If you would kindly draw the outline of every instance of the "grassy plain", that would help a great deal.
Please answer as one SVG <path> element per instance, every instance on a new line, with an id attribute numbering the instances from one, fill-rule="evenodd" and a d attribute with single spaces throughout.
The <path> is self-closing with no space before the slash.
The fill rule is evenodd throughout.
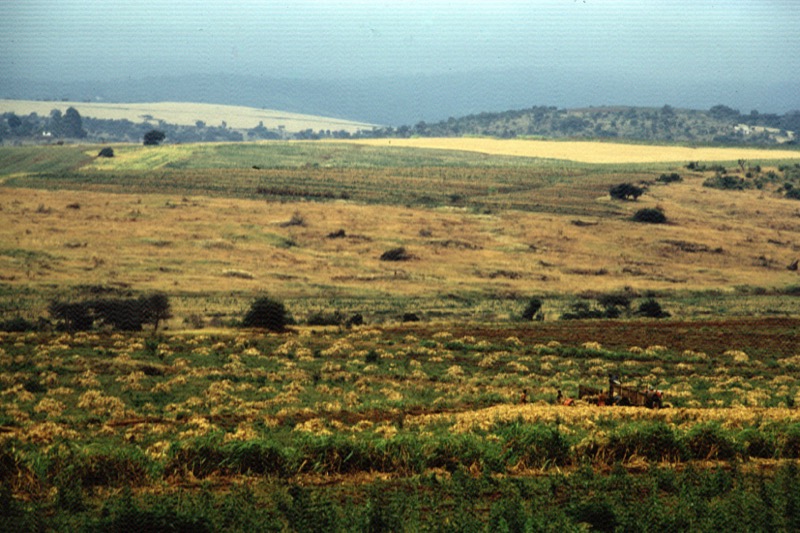
<path id="1" fill-rule="evenodd" d="M 232 317 L 241 312 L 251 294 L 265 290 L 291 302 L 299 317 L 318 308 L 341 307 L 379 321 L 391 320 L 408 310 L 432 318 L 471 317 L 482 320 L 505 320 L 517 314 L 525 299 L 533 295 L 547 298 L 546 319 L 557 318 L 577 294 L 626 290 L 635 295 L 655 291 L 671 301 L 678 316 L 794 313 L 795 300 L 780 294 L 797 283 L 797 273 L 786 269 L 799 255 L 793 236 L 800 226 L 796 201 L 781 198 L 774 190 L 722 191 L 701 186 L 709 172 L 690 172 L 676 164 L 592 165 L 547 159 L 488 156 L 466 152 L 370 147 L 332 143 L 261 143 L 244 145 L 120 146 L 114 159 L 94 158 L 97 148 L 51 147 L 0 150 L 0 161 L 9 171 L 2 194 L 2 271 L 7 290 L 32 289 L 42 297 L 29 310 L 36 315 L 53 293 L 79 287 L 108 285 L 136 290 L 166 290 L 178 298 L 179 319 L 200 311 Z M 624 181 L 652 183 L 647 193 L 636 202 L 611 201 L 607 188 Z M 665 210 L 670 224 L 653 226 L 628 220 L 636 209 L 659 206 Z M 380 261 L 381 253 L 395 247 L 405 247 L 413 259 L 400 262 Z M 668 185 L 654 183 L 661 173 L 678 171 L 685 181 Z M 772 163 L 760 159 L 766 172 Z"/>
<path id="2" fill-rule="evenodd" d="M 386 530 L 791 530 L 800 525 L 800 416 L 798 412 L 798 273 L 786 268 L 799 257 L 800 204 L 779 195 L 777 182 L 760 189 L 728 192 L 701 186 L 712 173 L 687 171 L 683 162 L 591 163 L 554 159 L 555 151 L 528 158 L 416 147 L 384 147 L 339 143 L 261 143 L 244 145 L 116 146 L 113 160 L 94 158 L 100 146 L 0 149 L 0 299 L 4 318 L 44 316 L 49 300 L 165 291 L 176 313 L 163 333 L 0 333 L 0 499 L 4 522 L 18 529 L 113 530 L 137 520 L 156 529 L 313 531 Z M 633 387 L 658 386 L 672 408 L 661 410 L 552 405 L 558 389 L 574 397 L 579 382 L 602 387 L 611 372 Z M 577 300 L 620 292 L 637 302 L 654 295 L 672 315 L 670 319 L 557 320 Z M 300 324 L 282 335 L 226 328 L 263 292 L 282 299 Z M 315 311 L 362 312 L 367 325 L 350 329 L 301 325 Z M 647 193 L 635 202 L 612 201 L 607 194 L 611 184 L 648 182 Z M 523 323 L 517 318 L 531 296 L 543 298 L 544 322 Z M 638 224 L 629 219 L 637 209 L 662 207 L 669 224 Z M 747 162 L 768 171 L 793 155 L 769 151 Z M 407 261 L 382 262 L 381 253 L 400 246 L 412 256 Z M 725 152 L 728 169 L 735 176 L 744 152 Z M 681 183 L 658 184 L 660 173 L 680 172 Z M 401 325 L 399 318 L 417 312 L 423 322 Z"/>

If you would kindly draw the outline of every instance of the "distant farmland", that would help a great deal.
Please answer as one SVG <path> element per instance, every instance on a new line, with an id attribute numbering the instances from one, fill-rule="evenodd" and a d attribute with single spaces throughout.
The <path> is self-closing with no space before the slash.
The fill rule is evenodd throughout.
<path id="1" fill-rule="evenodd" d="M 373 139 L 361 140 L 357 142 L 374 146 L 408 147 L 467 151 L 495 155 L 531 157 L 567 160 L 580 162 L 605 164 L 610 163 L 654 163 L 696 161 L 735 161 L 740 159 L 753 160 L 800 159 L 800 150 L 773 150 L 731 147 L 707 147 L 665 146 L 613 143 L 585 141 L 552 141 L 515 139 L 505 140 L 486 138 L 455 137 L 450 138 Z"/>
<path id="2" fill-rule="evenodd" d="M 153 121 L 154 125 L 158 120 L 177 125 L 193 125 L 198 121 L 202 121 L 213 127 L 225 122 L 229 128 L 239 129 L 258 127 L 260 121 L 267 129 L 276 129 L 282 125 L 288 132 L 295 132 L 311 129 L 315 131 L 325 130 L 354 132 L 361 129 L 371 129 L 374 125 L 334 118 L 239 106 L 178 102 L 134 103 L 94 103 L 51 101 L 0 100 L 0 113 L 12 112 L 22 115 L 33 113 L 46 116 L 54 109 L 64 110 L 69 107 L 74 107 L 82 116 L 110 120 L 129 120 L 133 122 Z"/>

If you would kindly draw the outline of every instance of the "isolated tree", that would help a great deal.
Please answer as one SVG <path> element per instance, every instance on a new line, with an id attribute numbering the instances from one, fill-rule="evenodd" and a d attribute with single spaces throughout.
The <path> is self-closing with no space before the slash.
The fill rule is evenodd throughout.
<path id="1" fill-rule="evenodd" d="M 640 316 L 652 318 L 665 318 L 671 316 L 668 312 L 664 311 L 659 303 L 654 298 L 649 298 L 640 304 L 637 313 Z"/>
<path id="2" fill-rule="evenodd" d="M 283 303 L 275 299 L 268 297 L 261 297 L 255 300 L 242 321 L 242 326 L 249 328 L 261 328 L 276 332 L 280 332 L 284 331 L 286 326 L 289 322 L 289 315 Z"/>
<path id="3" fill-rule="evenodd" d="M 94 321 L 90 307 L 87 303 L 83 302 L 73 303 L 54 301 L 48 305 L 48 312 L 58 323 L 58 328 L 68 331 L 85 331 L 91 329 Z"/>
<path id="4" fill-rule="evenodd" d="M 15 113 L 11 113 L 7 115 L 7 123 L 9 127 L 13 130 L 20 127 L 22 125 L 22 121 Z"/>
<path id="5" fill-rule="evenodd" d="M 158 330 L 159 325 L 161 321 L 166 320 L 172 317 L 171 306 L 167 295 L 159 292 L 142 298 L 142 303 L 145 322 L 154 324 L 154 333 Z"/>
<path id="6" fill-rule="evenodd" d="M 109 147 L 103 147 L 98 154 L 98 157 L 112 158 L 115 156 L 113 148 Z"/>
<path id="7" fill-rule="evenodd" d="M 60 110 L 56 109 L 51 110 L 49 121 L 48 119 L 47 124 L 47 128 L 52 135 L 56 137 L 62 137 L 62 124 L 63 116 Z"/>
<path id="8" fill-rule="evenodd" d="M 522 319 L 528 321 L 534 320 L 536 318 L 541 317 L 540 313 L 543 303 L 541 299 L 533 297 L 529 300 L 522 314 Z"/>
<path id="9" fill-rule="evenodd" d="M 87 133 L 83 128 L 82 119 L 78 111 L 73 107 L 69 107 L 66 111 L 61 120 L 61 132 L 64 137 L 73 138 L 83 138 L 87 137 Z"/>
<path id="10" fill-rule="evenodd" d="M 612 186 L 609 191 L 611 198 L 623 200 L 635 200 L 645 192 L 645 189 L 629 183 L 622 183 Z"/>
<path id="11" fill-rule="evenodd" d="M 143 140 L 143 144 L 147 146 L 154 146 L 158 145 L 166 138 L 166 134 L 162 131 L 153 129 L 145 133 Z"/>

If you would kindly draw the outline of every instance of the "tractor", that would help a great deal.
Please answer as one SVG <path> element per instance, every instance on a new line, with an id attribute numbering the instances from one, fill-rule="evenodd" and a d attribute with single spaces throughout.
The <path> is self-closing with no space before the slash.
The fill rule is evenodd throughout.
<path id="1" fill-rule="evenodd" d="M 617 377 L 613 375 L 609 377 L 609 385 L 607 390 L 587 386 L 583 385 L 579 385 L 578 394 L 578 398 L 593 404 L 600 405 L 639 406 L 650 408 L 661 408 L 663 395 L 662 391 L 654 389 L 648 387 L 645 391 L 641 391 L 631 388 L 623 386 L 620 382 Z"/>

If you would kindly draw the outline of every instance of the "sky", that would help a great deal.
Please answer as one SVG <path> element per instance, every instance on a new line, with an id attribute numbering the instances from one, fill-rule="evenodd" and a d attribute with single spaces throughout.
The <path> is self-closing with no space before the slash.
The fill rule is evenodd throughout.
<path id="1" fill-rule="evenodd" d="M 556 72 L 622 80 L 633 91 L 647 79 L 679 84 L 689 78 L 697 82 L 797 85 L 800 94 L 800 3 L 795 0 L 492 0 L 481 1 L 407 0 L 203 0 L 0 0 L 0 72 L 4 77 L 72 81 L 140 78 L 149 76 L 220 73 L 296 79 L 358 79 L 380 77 L 497 72 Z"/>

